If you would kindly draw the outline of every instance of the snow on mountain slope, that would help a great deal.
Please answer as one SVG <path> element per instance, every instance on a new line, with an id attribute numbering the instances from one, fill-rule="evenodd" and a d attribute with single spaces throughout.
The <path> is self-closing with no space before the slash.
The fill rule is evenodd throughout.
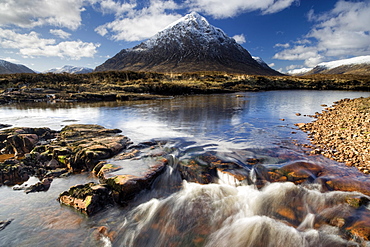
<path id="1" fill-rule="evenodd" d="M 370 64 L 370 55 L 368 56 L 363 56 L 355 57 L 347 59 L 337 60 L 329 62 L 324 62 L 317 65 L 317 66 L 324 67 L 327 69 L 332 69 L 341 66 L 345 65 L 360 64 Z"/>
<path id="2" fill-rule="evenodd" d="M 253 56 L 251 57 L 258 62 L 261 66 L 268 68 L 270 68 L 264 60 L 259 57 Z"/>
<path id="3" fill-rule="evenodd" d="M 332 61 L 328 62 L 323 62 L 319 64 L 313 68 L 308 68 L 296 69 L 288 71 L 288 74 L 293 75 L 300 75 L 323 74 L 349 74 L 366 75 L 370 75 L 370 55 L 368 56 L 360 56 L 347 59 L 337 60 Z"/>
<path id="4" fill-rule="evenodd" d="M 93 71 L 94 70 L 90 68 L 80 67 L 73 66 L 67 65 L 66 65 L 61 68 L 56 68 L 45 71 L 42 73 L 57 73 L 55 74 L 62 73 L 79 74 L 89 73 Z"/>

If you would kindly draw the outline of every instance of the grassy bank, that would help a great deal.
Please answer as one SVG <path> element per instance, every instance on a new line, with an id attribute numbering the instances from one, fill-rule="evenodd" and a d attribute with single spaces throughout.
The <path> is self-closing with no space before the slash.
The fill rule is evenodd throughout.
<path id="1" fill-rule="evenodd" d="M 346 75 L 315 75 L 299 77 L 289 76 L 264 76 L 233 74 L 229 74 L 218 72 L 207 72 L 172 74 L 168 74 L 141 72 L 115 71 L 109 72 L 98 72 L 77 75 L 71 74 L 20 74 L 0 75 L 0 102 L 2 103 L 27 100 L 34 101 L 38 99 L 43 100 L 48 100 L 51 96 L 55 99 L 64 100 L 75 100 L 79 101 L 88 100 L 127 100 L 139 98 L 138 94 L 163 95 L 173 95 L 219 93 L 245 91 L 292 89 L 312 89 L 363 90 L 370 90 L 370 76 Z"/>

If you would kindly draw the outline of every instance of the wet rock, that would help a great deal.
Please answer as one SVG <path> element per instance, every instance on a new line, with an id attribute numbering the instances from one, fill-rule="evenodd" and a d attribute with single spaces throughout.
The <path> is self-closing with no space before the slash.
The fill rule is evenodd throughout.
<path id="1" fill-rule="evenodd" d="M 78 211 L 83 213 L 89 216 L 94 214 L 100 211 L 109 205 L 114 204 L 113 199 L 111 196 L 111 191 L 110 187 L 104 184 L 89 183 L 82 185 L 77 185 L 72 187 L 67 191 L 60 194 L 58 200 L 61 204 L 66 205 L 72 207 Z"/>
<path id="2" fill-rule="evenodd" d="M 0 124 L 0 129 L 11 127 L 13 125 L 4 124 Z"/>
<path id="3" fill-rule="evenodd" d="M 101 183 L 105 183 L 112 188 L 115 201 L 119 203 L 124 205 L 130 200 L 134 198 L 140 192 L 145 189 L 149 189 L 152 184 L 157 177 L 163 173 L 164 169 L 167 164 L 167 159 L 161 158 L 157 160 L 156 164 L 151 166 L 145 173 L 139 176 L 132 175 L 128 175 L 106 176 L 102 177 L 102 174 L 99 178 Z"/>
<path id="4" fill-rule="evenodd" d="M 128 137 L 116 134 L 122 132 L 117 129 L 105 129 L 104 127 L 97 125 L 87 125 L 75 124 L 64 127 L 60 133 L 57 140 L 50 146 L 48 151 L 53 154 L 53 158 L 66 165 L 70 169 L 75 172 L 86 171 L 92 170 L 99 162 L 100 160 L 109 158 L 117 154 L 131 143 Z"/>
<path id="5" fill-rule="evenodd" d="M 44 178 L 42 181 L 30 186 L 25 189 L 25 192 L 26 194 L 31 193 L 45 191 L 49 190 L 51 184 L 53 180 L 52 178 Z"/>
<path id="6" fill-rule="evenodd" d="M 324 176 L 317 178 L 316 181 L 321 184 L 323 189 L 329 191 L 357 191 L 369 196 L 370 196 L 370 181 L 366 180 L 362 177 L 358 177 L 353 178 L 345 177 L 346 178 L 328 176 Z"/>
<path id="7" fill-rule="evenodd" d="M 284 182 L 288 181 L 293 182 L 296 184 L 300 184 L 306 182 L 313 182 L 321 174 L 323 170 L 321 166 L 310 162 L 300 161 L 294 161 L 279 167 L 281 168 L 273 169 L 269 170 L 269 178 L 270 182 Z"/>
<path id="8" fill-rule="evenodd" d="M 55 132 L 50 130 L 49 128 L 23 128 L 17 127 L 19 128 L 14 128 L 0 131 L 0 144 L 1 152 L 7 154 L 14 154 L 17 156 L 23 156 L 27 153 L 31 152 L 31 151 L 40 141 L 44 141 L 49 140 L 55 137 Z"/>
<path id="9" fill-rule="evenodd" d="M 20 184 L 28 180 L 29 176 L 29 168 L 25 165 L 19 161 L 17 160 L 10 159 L 0 163 L 0 184 L 9 185 Z"/>
<path id="10" fill-rule="evenodd" d="M 101 160 L 114 156 L 131 143 L 127 137 L 117 134 L 121 130 L 113 129 L 107 129 L 98 125 L 84 125 L 74 124 L 63 128 L 56 138 L 57 133 L 47 128 L 16 128 L 0 131 L 0 147 L 4 153 L 14 153 L 18 156 L 24 156 L 24 159 L 16 162 L 0 163 L 0 183 L 11 185 L 24 182 L 31 175 L 35 175 L 41 179 L 48 177 L 56 177 L 68 175 L 66 168 L 73 172 L 89 171 Z"/>
<path id="11" fill-rule="evenodd" d="M 249 169 L 238 164 L 234 162 L 227 161 L 220 158 L 219 156 L 212 152 L 207 152 L 201 155 L 197 155 L 191 158 L 180 161 L 178 166 L 178 170 L 180 171 L 182 178 L 186 180 L 191 182 L 195 182 L 205 184 L 216 182 L 226 183 L 232 185 L 251 184 L 249 176 Z"/>
<path id="12" fill-rule="evenodd" d="M 5 229 L 12 221 L 13 220 L 7 220 L 3 221 L 0 221 L 0 231 Z"/>

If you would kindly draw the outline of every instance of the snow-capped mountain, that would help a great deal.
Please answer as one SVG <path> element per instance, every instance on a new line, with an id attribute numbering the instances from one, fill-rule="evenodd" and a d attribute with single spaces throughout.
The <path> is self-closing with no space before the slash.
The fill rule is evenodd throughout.
<path id="1" fill-rule="evenodd" d="M 319 64 L 315 67 L 310 69 L 305 68 L 303 69 L 293 71 L 289 74 L 311 75 L 309 74 L 351 74 L 366 75 L 370 75 L 370 55 L 368 56 L 362 56 L 350 58 L 348 59 L 336 60 L 328 62 L 324 62 Z"/>
<path id="2" fill-rule="evenodd" d="M 54 74 L 62 73 L 79 74 L 91 73 L 94 70 L 90 68 L 80 67 L 73 66 L 67 65 L 66 65 L 61 68 L 56 68 L 45 71 L 42 73 L 56 73 Z"/>
<path id="3" fill-rule="evenodd" d="M 279 75 L 280 73 L 268 67 L 261 65 L 252 58 L 248 51 L 238 44 L 233 38 L 229 37 L 220 29 L 210 25 L 205 18 L 194 12 L 192 12 L 171 24 L 148 40 L 132 48 L 122 50 L 115 56 L 96 68 L 95 71 L 120 70 L 163 72 L 184 72 L 207 71 L 222 71 L 234 73 L 269 75 Z"/>
<path id="4" fill-rule="evenodd" d="M 23 73 L 35 73 L 34 71 L 27 67 L 23 65 L 19 64 L 15 64 L 4 60 L 0 60 L 0 74 L 6 74 Z"/>

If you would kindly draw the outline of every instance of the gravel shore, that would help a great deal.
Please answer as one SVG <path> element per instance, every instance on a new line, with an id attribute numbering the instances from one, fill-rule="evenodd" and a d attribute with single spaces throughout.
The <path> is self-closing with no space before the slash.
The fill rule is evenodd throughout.
<path id="1" fill-rule="evenodd" d="M 356 99 L 343 99 L 337 102 L 331 107 L 326 108 L 322 112 L 315 115 L 316 120 L 310 123 L 302 124 L 296 124 L 300 129 L 308 133 L 312 145 L 305 145 L 313 149 L 310 153 L 315 154 L 321 154 L 336 161 L 344 163 L 348 166 L 355 166 L 362 172 L 366 174 L 370 174 L 370 98 L 358 98 Z"/>

